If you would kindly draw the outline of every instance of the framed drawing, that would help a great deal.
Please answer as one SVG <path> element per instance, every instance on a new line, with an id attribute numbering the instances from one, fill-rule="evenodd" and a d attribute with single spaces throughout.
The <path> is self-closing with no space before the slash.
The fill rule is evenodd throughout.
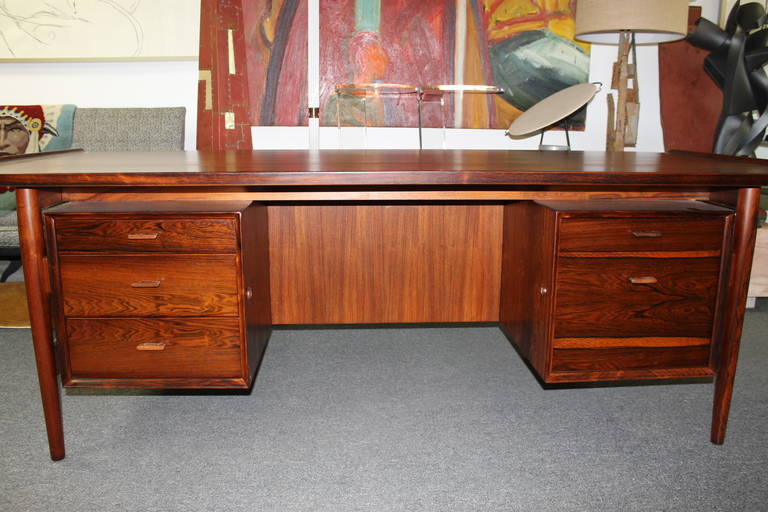
<path id="1" fill-rule="evenodd" d="M 149 0 L 6 0 L 0 3 L 0 60 L 51 60 L 194 59 L 198 53 L 198 31 L 200 15 L 200 2 L 195 0 L 164 0 L 160 2 Z"/>

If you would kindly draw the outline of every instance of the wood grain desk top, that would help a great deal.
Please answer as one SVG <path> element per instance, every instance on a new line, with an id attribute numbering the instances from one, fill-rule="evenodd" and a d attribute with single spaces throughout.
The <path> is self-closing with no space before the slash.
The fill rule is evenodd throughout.
<path id="1" fill-rule="evenodd" d="M 760 160 L 681 153 L 498 151 L 476 150 L 320 150 L 316 151 L 251 151 L 99 153 L 75 152 L 0 162 L 0 185 L 24 187 L 117 186 L 202 186 L 309 187 L 321 186 L 394 187 L 436 186 L 441 187 L 481 186 L 502 187 L 569 187 L 640 186 L 736 188 L 768 185 L 768 164 Z"/>
<path id="2" fill-rule="evenodd" d="M 402 306 L 411 312 L 420 310 L 401 298 L 416 289 L 416 301 L 447 311 L 446 302 L 461 309 L 468 303 L 464 283 L 497 268 L 496 277 L 481 287 L 485 301 L 495 309 L 479 318 L 498 319 L 500 290 L 512 286 L 500 275 L 505 257 L 503 234 L 516 228 L 512 205 L 532 206 L 519 200 L 581 200 L 612 196 L 623 198 L 712 200 L 734 208 L 732 235 L 724 237 L 722 299 L 715 319 L 720 345 L 716 366 L 710 370 L 716 374 L 711 440 L 720 445 L 724 441 L 737 361 L 755 238 L 760 186 L 768 185 L 768 165 L 761 160 L 677 153 L 434 150 L 326 151 L 245 151 L 142 153 L 97 153 L 77 152 L 0 160 L 0 185 L 17 187 L 19 230 L 36 361 L 51 458 L 59 461 L 65 454 L 56 352 L 51 325 L 51 254 L 47 255 L 42 209 L 66 201 L 122 201 L 184 199 L 262 201 L 262 248 L 270 247 L 270 256 L 247 261 L 270 261 L 270 268 L 261 271 L 260 282 L 268 283 L 275 303 L 286 305 L 294 311 L 271 312 L 271 322 L 289 323 L 293 312 L 303 313 L 296 296 L 327 305 L 335 295 L 342 309 L 368 303 L 331 286 L 318 296 L 280 286 L 309 280 L 317 271 L 312 258 L 336 262 L 340 277 L 325 279 L 319 284 L 343 282 L 359 268 L 356 290 L 374 290 L 366 297 L 383 296 L 376 268 L 418 269 L 413 273 L 404 272 L 389 300 L 380 300 L 363 312 L 375 310 L 378 304 Z M 422 247 L 438 247 L 431 260 L 419 251 L 393 251 L 390 260 L 376 266 L 360 255 L 384 253 L 378 240 L 394 240 L 398 247 L 413 245 L 411 240 L 426 241 Z M 409 276 L 422 274 L 424 268 L 436 275 L 433 286 L 413 286 Z M 340 226 L 354 228 L 352 246 L 334 242 Z M 441 303 L 422 291 L 456 289 L 461 298 L 450 295 Z M 487 245 L 466 243 L 480 232 Z M 532 288 L 542 298 L 549 292 L 538 282 Z M 448 287 L 441 279 L 470 276 Z M 310 204 L 276 203 L 280 201 L 329 201 Z M 390 207 L 389 200 L 418 202 Z M 344 197 L 370 204 L 343 203 Z M 447 252 L 452 254 L 452 264 L 444 266 Z M 447 321 L 469 318 L 448 314 Z M 465 247 L 465 251 L 442 250 L 447 247 Z M 359 216 L 360 222 L 349 222 L 352 213 Z M 419 217 L 412 210 L 430 213 Z M 377 214 L 388 209 L 389 218 Z M 419 230 L 399 228 L 406 224 Z M 255 272 L 252 264 L 243 271 Z M 544 240 L 538 235 L 527 241 Z M 470 273 L 454 272 L 459 267 Z"/>

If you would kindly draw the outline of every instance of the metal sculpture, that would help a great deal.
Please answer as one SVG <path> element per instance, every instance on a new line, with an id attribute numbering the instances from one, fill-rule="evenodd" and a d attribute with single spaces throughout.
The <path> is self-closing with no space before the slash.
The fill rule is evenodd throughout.
<path id="1" fill-rule="evenodd" d="M 723 92 L 723 105 L 717 127 L 713 153 L 742 156 L 754 156 L 755 149 L 763 141 L 768 123 L 768 76 L 762 67 L 768 60 L 768 21 L 764 5 L 754 2 L 743 4 L 737 0 L 730 12 L 724 30 L 704 17 L 696 21 L 696 28 L 688 37 L 689 43 L 711 52 L 704 61 L 704 69 Z"/>

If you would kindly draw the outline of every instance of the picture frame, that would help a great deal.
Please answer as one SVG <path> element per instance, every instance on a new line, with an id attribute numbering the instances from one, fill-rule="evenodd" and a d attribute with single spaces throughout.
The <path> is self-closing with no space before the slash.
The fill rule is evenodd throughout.
<path id="1" fill-rule="evenodd" d="M 0 2 L 0 61 L 97 61 L 142 60 L 194 60 L 199 50 L 199 36 L 200 2 L 196 0 L 164 0 L 160 2 L 149 0 L 115 0 L 108 2 L 93 0 L 26 0 L 22 2 Z"/>

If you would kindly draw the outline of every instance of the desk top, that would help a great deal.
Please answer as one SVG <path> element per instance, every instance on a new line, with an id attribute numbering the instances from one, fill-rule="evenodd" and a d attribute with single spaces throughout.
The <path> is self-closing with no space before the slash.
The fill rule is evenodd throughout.
<path id="1" fill-rule="evenodd" d="M 321 150 L 317 151 L 244 151 L 103 153 L 71 152 L 0 161 L 0 185 L 23 187 L 164 186 L 341 187 L 419 187 L 423 186 L 448 187 L 569 187 L 640 186 L 738 188 L 768 185 L 768 161 L 690 153 L 579 152 L 458 150 Z"/>

